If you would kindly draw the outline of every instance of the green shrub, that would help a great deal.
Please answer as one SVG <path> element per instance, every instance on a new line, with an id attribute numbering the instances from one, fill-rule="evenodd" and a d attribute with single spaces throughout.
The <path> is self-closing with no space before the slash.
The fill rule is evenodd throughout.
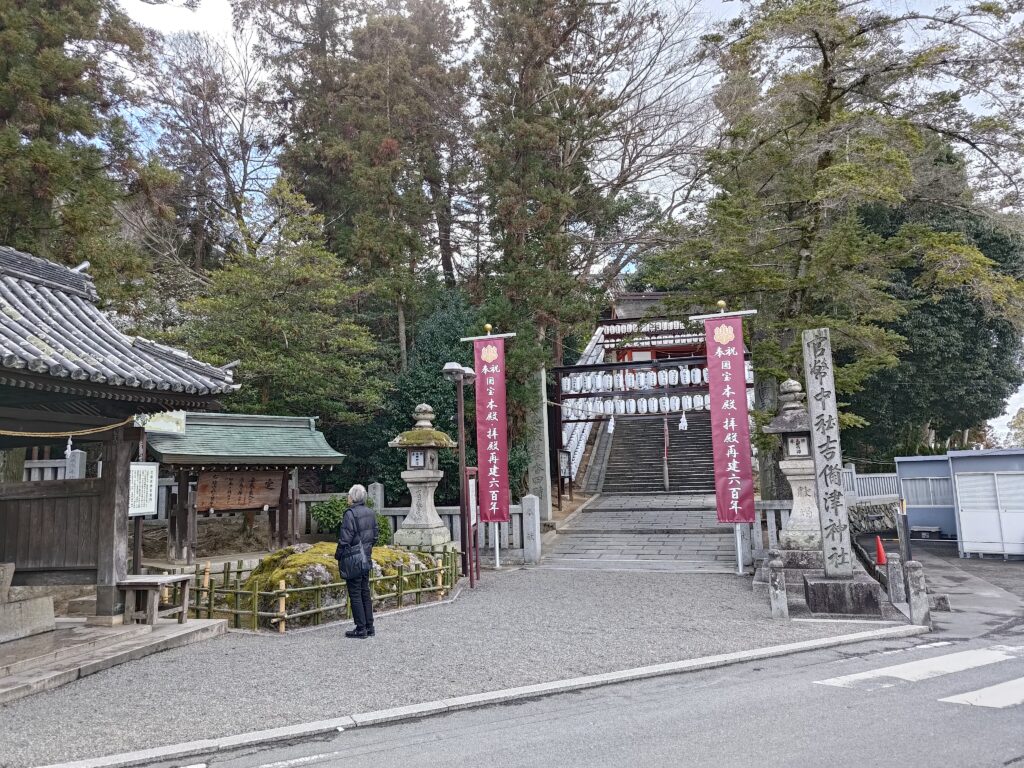
<path id="1" fill-rule="evenodd" d="M 310 508 L 309 513 L 313 519 L 317 522 L 319 529 L 322 533 L 328 533 L 337 536 L 343 516 L 349 505 L 346 498 L 340 498 L 316 503 Z"/>
<path id="2" fill-rule="evenodd" d="M 315 503 L 308 512 L 317 523 L 321 532 L 337 536 L 345 512 L 349 507 L 346 497 Z M 377 512 L 378 535 L 374 546 L 387 546 L 392 543 L 393 533 L 389 519 Z M 366 505 L 372 509 L 374 505 L 373 498 L 367 497 Z"/>
<path id="3" fill-rule="evenodd" d="M 378 547 L 387 546 L 392 545 L 393 533 L 389 519 L 381 513 L 377 513 L 376 517 L 378 525 L 378 535 L 374 545 Z"/>

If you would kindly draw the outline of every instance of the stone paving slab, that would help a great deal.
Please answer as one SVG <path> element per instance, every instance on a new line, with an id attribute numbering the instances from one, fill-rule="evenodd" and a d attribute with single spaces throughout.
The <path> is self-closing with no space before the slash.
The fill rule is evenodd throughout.
<path id="1" fill-rule="evenodd" d="M 303 632 L 258 636 L 234 633 L 204 643 L 160 653 L 0 707 L 0 765 L 21 768 L 276 727 L 593 674 L 848 633 L 849 625 L 771 620 L 767 604 L 753 595 L 749 578 L 726 575 L 523 569 L 484 573 L 480 586 L 448 604 L 378 619 L 376 638 L 358 642 L 344 638 L 345 623 Z"/>

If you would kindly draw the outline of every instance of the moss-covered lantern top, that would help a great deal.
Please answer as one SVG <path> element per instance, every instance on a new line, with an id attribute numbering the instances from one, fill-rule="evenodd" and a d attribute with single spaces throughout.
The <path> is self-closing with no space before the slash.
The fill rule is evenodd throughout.
<path id="1" fill-rule="evenodd" d="M 433 428 L 432 423 L 436 417 L 432 407 L 427 404 L 421 404 L 415 407 L 413 416 L 415 420 L 414 427 L 402 433 L 388 443 L 389 447 L 404 449 L 417 448 L 452 449 L 457 447 L 457 442 L 453 440 L 445 433 Z"/>

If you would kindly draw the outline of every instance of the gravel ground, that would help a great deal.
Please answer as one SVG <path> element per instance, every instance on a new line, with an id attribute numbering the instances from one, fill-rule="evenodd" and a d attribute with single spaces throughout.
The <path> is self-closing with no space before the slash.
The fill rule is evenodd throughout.
<path id="1" fill-rule="evenodd" d="M 366 641 L 346 640 L 339 626 L 277 637 L 236 634 L 162 653 L 104 671 L 71 684 L 0 707 L 0 767 L 19 768 L 305 722 L 448 697 L 864 630 L 862 625 L 771 621 L 766 604 L 752 596 L 749 578 L 717 575 L 520 570 L 484 574 L 482 585 L 452 603 L 379 619 L 377 637 Z"/>

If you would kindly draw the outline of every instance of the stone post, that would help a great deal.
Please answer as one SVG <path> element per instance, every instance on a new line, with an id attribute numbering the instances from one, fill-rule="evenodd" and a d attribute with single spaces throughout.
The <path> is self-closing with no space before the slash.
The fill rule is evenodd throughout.
<path id="1" fill-rule="evenodd" d="M 775 549 L 769 552 L 768 567 L 769 592 L 772 618 L 777 619 L 787 619 L 789 615 L 786 587 L 785 572 L 780 552 Z"/>
<path id="2" fill-rule="evenodd" d="M 385 505 L 384 492 L 384 487 L 382 483 L 374 482 L 367 487 L 368 496 L 373 502 L 373 508 L 376 513 L 382 514 Z"/>
<path id="3" fill-rule="evenodd" d="M 831 578 L 851 578 L 853 574 L 853 552 L 850 537 L 847 502 L 842 480 L 842 458 L 840 446 L 837 404 L 829 330 L 825 328 L 805 330 L 802 335 L 805 380 L 807 385 L 808 405 L 811 431 L 810 448 L 814 463 L 817 502 L 819 513 L 825 576 Z"/>
<path id="4" fill-rule="evenodd" d="M 887 566 L 886 564 L 889 599 L 891 603 L 902 603 L 907 602 L 904 571 L 900 554 L 895 553 L 887 555 Z"/>
<path id="5" fill-rule="evenodd" d="M 65 462 L 66 462 L 65 475 L 65 479 L 84 479 L 86 476 L 86 452 L 79 450 L 71 450 L 66 453 Z"/>
<path id="6" fill-rule="evenodd" d="M 552 520 L 550 456 L 547 410 L 547 385 L 545 368 L 541 368 L 538 375 L 539 403 L 528 417 L 530 429 L 528 474 L 528 484 L 530 493 L 538 498 L 542 520 Z"/>
<path id="7" fill-rule="evenodd" d="M 524 560 L 526 564 L 538 564 L 541 560 L 541 524 L 540 503 L 537 497 L 531 494 L 521 498 L 523 534 Z"/>
<path id="8" fill-rule="evenodd" d="M 5 603 L 8 597 L 8 593 L 12 582 L 15 567 L 15 563 L 0 563 L 0 603 Z"/>
<path id="9" fill-rule="evenodd" d="M 916 625 L 931 627 L 930 609 L 922 565 L 916 561 L 907 561 L 906 566 L 909 593 L 908 598 L 911 622 Z"/>

